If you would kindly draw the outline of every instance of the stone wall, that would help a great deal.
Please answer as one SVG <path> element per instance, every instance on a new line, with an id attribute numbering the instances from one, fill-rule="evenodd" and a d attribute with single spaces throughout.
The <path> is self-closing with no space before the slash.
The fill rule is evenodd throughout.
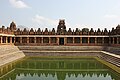
<path id="1" fill-rule="evenodd" d="M 110 46 L 109 47 L 105 47 L 104 50 L 105 51 L 115 54 L 120 55 L 120 47 L 118 46 L 116 47 L 115 45 L 114 47 Z"/>

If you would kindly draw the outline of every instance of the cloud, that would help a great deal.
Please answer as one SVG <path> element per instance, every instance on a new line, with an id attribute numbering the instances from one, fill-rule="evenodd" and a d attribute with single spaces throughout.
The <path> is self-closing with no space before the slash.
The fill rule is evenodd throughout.
<path id="1" fill-rule="evenodd" d="M 30 7 L 21 0 L 9 0 L 9 1 L 13 7 L 14 6 L 16 8 L 28 8 Z"/>
<path id="2" fill-rule="evenodd" d="M 115 15 L 117 16 L 114 15 L 113 17 L 113 15 L 109 16 L 111 15 L 105 15 L 103 20 L 104 21 L 98 24 L 92 23 L 94 24 L 90 23 L 86 23 L 88 24 L 83 23 L 79 23 L 71 24 L 73 23 L 68 23 L 66 19 L 65 18 L 65 23 L 67 30 L 70 28 L 73 30 L 73 29 L 76 30 L 74 29 L 79 28 L 81 30 L 84 28 L 89 28 L 89 31 L 92 27 L 95 31 L 96 30 L 99 28 L 102 30 L 104 30 L 104 28 L 108 28 L 106 29 L 110 30 L 113 28 L 111 27 L 116 27 L 117 23 L 118 25 L 120 21 L 119 18 L 120 16 Z M 49 28 L 47 29 L 50 30 L 53 28 L 57 29 L 58 23 L 59 23 L 59 19 L 53 19 L 42 16 L 41 16 L 37 14 L 38 15 L 36 15 L 32 18 L 32 22 L 35 29 L 35 26 L 37 30 L 37 28 L 41 28 L 41 30 L 44 30 L 45 28 Z"/>
<path id="3" fill-rule="evenodd" d="M 58 22 L 59 21 L 51 19 L 38 15 L 36 15 L 33 19 L 32 17 L 32 21 L 43 27 L 51 27 L 52 29 L 53 26 L 57 26 Z"/>
<path id="4" fill-rule="evenodd" d="M 35 29 L 40 28 L 44 30 L 45 28 L 49 28 L 47 29 L 50 30 L 53 28 L 57 29 L 58 23 L 59 23 L 59 19 L 56 20 L 52 19 L 42 16 L 41 16 L 37 14 L 38 15 L 35 15 L 32 19 L 32 21 L 34 25 L 34 26 L 37 28 Z M 94 28 L 94 30 L 97 30 L 99 26 L 97 26 L 94 24 L 82 24 L 84 23 L 72 24 L 68 23 L 66 19 L 65 21 L 66 29 L 68 30 L 70 27 L 73 31 L 73 28 L 75 31 L 77 27 L 78 28 L 81 30 L 84 28 L 90 28 L 88 29 Z M 105 27 L 101 28 L 101 29 L 105 29 L 103 28 Z"/>
<path id="5" fill-rule="evenodd" d="M 58 19 L 56 20 L 45 17 L 39 15 L 35 15 L 34 19 L 33 17 L 32 19 L 32 23 L 33 21 L 36 25 L 36 22 L 42 29 L 47 28 L 52 29 L 53 28 L 57 28 L 59 21 Z M 66 27 L 67 25 L 67 30 L 69 26 L 70 27 L 71 27 L 69 23 L 66 21 L 65 22 Z"/>
<path id="6" fill-rule="evenodd" d="M 111 19 L 116 19 L 120 17 L 117 15 L 105 15 L 104 18 Z"/>

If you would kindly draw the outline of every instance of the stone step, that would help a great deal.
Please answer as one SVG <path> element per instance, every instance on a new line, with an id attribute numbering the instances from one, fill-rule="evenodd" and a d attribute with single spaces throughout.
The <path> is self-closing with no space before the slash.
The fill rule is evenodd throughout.
<path id="1" fill-rule="evenodd" d="M 21 50 L 33 50 L 37 51 L 35 50 L 39 51 L 37 50 L 42 51 L 70 51 L 68 50 L 75 51 L 91 51 L 102 50 L 102 47 L 98 47 L 94 46 L 96 47 L 90 46 L 92 47 L 82 46 L 84 47 L 78 46 L 19 46 L 17 47 Z"/>
<path id="2" fill-rule="evenodd" d="M 22 51 L 18 51 L 20 52 L 15 52 L 11 54 L 10 54 L 0 57 L 0 66 L 3 65 L 7 64 L 8 63 L 21 58 L 25 56 Z"/>
<path id="3" fill-rule="evenodd" d="M 11 45 L 1 45 L 0 48 L 0 66 L 13 61 L 23 57 L 25 56 L 23 52 L 19 50 L 17 46 Z"/>

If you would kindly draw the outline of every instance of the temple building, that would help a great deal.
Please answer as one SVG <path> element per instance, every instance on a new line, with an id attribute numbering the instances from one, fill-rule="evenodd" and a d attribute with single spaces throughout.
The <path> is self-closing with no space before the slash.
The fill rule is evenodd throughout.
<path id="1" fill-rule="evenodd" d="M 25 27 L 22 31 L 20 28 L 17 28 L 15 23 L 13 21 L 10 25 L 10 27 L 5 28 L 5 26 L 2 26 L 2 28 L 0 28 L 0 44 L 9 44 L 22 45 L 39 46 L 55 46 L 59 45 L 68 46 L 110 46 L 120 46 L 120 25 L 119 25 L 114 29 L 113 27 L 111 31 L 110 29 L 109 31 L 105 28 L 104 30 L 100 30 L 100 27 L 99 29 L 94 31 L 92 27 L 90 30 L 88 28 L 84 28 L 82 29 L 76 28 L 76 30 L 72 30 L 70 27 L 68 30 L 66 29 L 65 20 L 60 20 L 56 31 L 54 27 L 50 32 L 46 27 L 44 31 L 39 28 L 37 29 L 39 30 L 35 30 L 32 28 L 29 30 L 28 31 Z"/>

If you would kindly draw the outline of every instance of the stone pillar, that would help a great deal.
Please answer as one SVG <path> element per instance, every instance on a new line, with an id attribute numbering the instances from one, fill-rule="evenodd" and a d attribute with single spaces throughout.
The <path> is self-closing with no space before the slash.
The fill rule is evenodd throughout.
<path id="1" fill-rule="evenodd" d="M 111 44 L 111 37 L 109 37 L 109 44 Z"/>
<path id="2" fill-rule="evenodd" d="M 41 42 L 43 45 L 43 37 L 41 37 Z"/>
<path id="3" fill-rule="evenodd" d="M 22 43 L 22 37 L 20 37 L 20 43 Z"/>
<path id="4" fill-rule="evenodd" d="M 119 37 L 117 37 L 117 44 L 119 44 Z"/>
<path id="5" fill-rule="evenodd" d="M 120 44 L 120 37 L 118 37 L 118 44 Z"/>
<path id="6" fill-rule="evenodd" d="M 73 37 L 73 45 L 75 42 L 75 37 Z"/>
<path id="7" fill-rule="evenodd" d="M 51 38 L 49 36 L 49 44 L 51 44 Z"/>
<path id="8" fill-rule="evenodd" d="M 114 43 L 114 36 L 113 38 L 113 45 Z"/>
<path id="9" fill-rule="evenodd" d="M 80 44 L 82 44 L 82 37 L 80 37 Z"/>
<path id="10" fill-rule="evenodd" d="M 6 43 L 8 43 L 8 37 L 6 35 Z"/>
<path id="11" fill-rule="evenodd" d="M 90 37 L 88 37 L 88 45 L 90 42 Z"/>
<path id="12" fill-rule="evenodd" d="M 27 37 L 27 43 L 29 43 L 29 37 Z"/>
<path id="13" fill-rule="evenodd" d="M 12 37 L 10 37 L 10 42 L 12 45 Z"/>
<path id="14" fill-rule="evenodd" d="M 104 44 L 104 37 L 102 37 L 102 44 Z"/>
<path id="15" fill-rule="evenodd" d="M 2 40 L 2 36 L 0 36 L 1 38 L 0 37 L 1 41 L 1 45 L 3 41 Z"/>
<path id="16" fill-rule="evenodd" d="M 57 41 L 56 41 L 59 46 L 59 37 L 57 37 Z"/>
<path id="17" fill-rule="evenodd" d="M 34 37 L 34 43 L 36 43 L 36 37 Z"/>
<path id="18" fill-rule="evenodd" d="M 15 38 L 17 37 L 14 37 L 14 43 L 16 43 L 16 39 Z"/>
<path id="19" fill-rule="evenodd" d="M 95 37 L 95 46 L 97 43 L 97 37 Z"/>
<path id="20" fill-rule="evenodd" d="M 64 37 L 64 45 L 68 44 L 67 43 L 67 37 Z"/>

